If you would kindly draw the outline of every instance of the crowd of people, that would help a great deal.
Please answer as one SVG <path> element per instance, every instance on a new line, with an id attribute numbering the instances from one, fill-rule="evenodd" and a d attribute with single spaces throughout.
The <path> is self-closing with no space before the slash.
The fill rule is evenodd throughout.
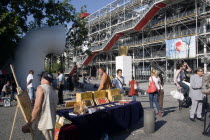
<path id="1" fill-rule="evenodd" d="M 197 120 L 202 121 L 204 121 L 204 130 L 203 134 L 208 134 L 210 131 L 210 124 L 206 123 L 210 121 L 208 115 L 210 111 L 210 105 L 209 107 L 210 101 L 210 69 L 207 69 L 206 73 L 204 74 L 204 69 L 199 67 L 195 69 L 194 74 L 189 77 L 189 76 L 186 75 L 187 70 L 192 72 L 192 70 L 186 63 L 180 64 L 182 63 L 178 64 L 177 65 L 177 69 L 178 69 L 174 77 L 174 82 L 178 89 L 182 88 L 181 89 L 180 91 L 184 94 L 184 99 L 180 105 L 180 106 L 187 107 L 191 106 L 190 109 L 189 119 L 194 122 Z M 207 128 L 206 125 L 206 124 L 207 124 Z"/>
<path id="2" fill-rule="evenodd" d="M 53 139 L 54 127 L 55 122 L 56 108 L 57 104 L 63 104 L 64 76 L 62 69 L 58 71 L 57 81 L 57 85 L 58 95 L 55 94 L 55 89 L 52 85 L 54 79 L 52 74 L 45 72 L 41 74 L 40 82 L 40 86 L 38 86 L 35 95 L 34 88 L 33 79 L 34 71 L 30 70 L 26 79 L 26 85 L 28 92 L 29 97 L 33 106 L 32 117 L 31 119 L 22 129 L 23 132 L 29 132 L 31 127 L 35 124 L 35 120 L 39 119 L 38 120 L 38 124 L 35 130 L 35 134 L 37 138 L 42 138 Z M 204 100 L 208 102 L 206 97 L 209 97 L 208 94 L 210 94 L 210 72 L 204 73 L 202 68 L 197 68 L 192 76 L 187 76 L 185 72 L 193 72 L 186 62 L 182 64 L 177 64 L 177 70 L 174 76 L 174 83 L 177 87 L 184 95 L 184 99 L 181 105 L 179 106 L 183 106 L 185 101 L 190 98 L 192 102 L 189 117 L 194 123 L 195 119 L 202 121 L 204 120 L 204 116 L 202 112 L 204 104 Z M 157 110 L 157 115 L 163 116 L 164 112 L 163 111 L 164 87 L 164 82 L 162 73 L 154 69 L 151 71 L 151 75 L 148 80 L 148 91 L 150 107 L 154 109 L 154 103 Z M 117 73 L 116 77 L 111 80 L 104 67 L 100 67 L 98 70 L 101 77 L 101 81 L 97 91 L 115 88 L 121 89 L 120 90 L 121 95 L 126 93 L 125 85 L 125 79 L 122 75 L 122 69 L 119 69 L 115 72 Z M 131 81 L 129 81 L 129 91 L 128 96 L 131 96 L 132 101 L 136 101 L 136 96 L 138 96 L 139 85 L 132 75 Z M 10 81 L 8 80 L 4 86 L 3 85 L 1 96 L 3 97 L 10 94 L 12 100 L 14 98 L 14 91 L 15 89 L 14 80 Z M 71 83 L 79 83 L 79 79 L 74 76 L 67 79 L 70 87 Z M 46 112 L 47 113 L 51 114 L 46 116 Z M 86 77 L 85 81 L 89 79 Z M 46 126 L 44 122 L 47 122 Z M 10 83 L 13 82 L 13 84 Z"/>
<path id="3" fill-rule="evenodd" d="M 177 87 L 177 90 L 183 93 L 184 99 L 179 105 L 181 107 L 187 107 L 191 106 L 190 108 L 190 112 L 189 117 L 191 121 L 195 121 L 195 118 L 201 121 L 203 121 L 204 117 L 202 114 L 203 105 L 203 101 L 207 95 L 205 94 L 210 94 L 210 85 L 208 85 L 208 82 L 210 82 L 210 74 L 209 70 L 205 75 L 202 68 L 197 68 L 192 75 L 193 71 L 185 61 L 182 65 L 182 63 L 178 63 L 176 66 L 177 70 L 174 76 L 174 83 Z M 150 107 L 153 108 L 154 103 L 157 109 L 157 113 L 159 116 L 163 116 L 164 112 L 163 111 L 163 106 L 164 90 L 163 85 L 164 87 L 164 82 L 162 73 L 158 71 L 154 69 L 151 71 L 151 75 L 148 80 L 149 80 L 148 87 L 148 91 Z M 111 81 L 108 75 L 105 71 L 105 68 L 101 67 L 100 66 L 99 71 L 102 77 L 98 90 L 103 90 L 112 88 L 116 88 L 120 89 L 120 93 L 123 94 L 126 92 L 124 87 L 126 86 L 124 77 L 122 75 L 122 70 L 120 69 L 119 68 L 116 72 L 117 74 L 115 78 Z M 133 101 L 136 101 L 136 96 L 138 96 L 138 92 L 139 88 L 138 83 L 133 76 L 131 81 L 129 81 L 129 96 L 131 96 Z M 154 82 L 155 90 L 149 93 L 149 88 L 151 88 Z M 191 72 L 191 75 L 187 74 Z"/>
<path id="4" fill-rule="evenodd" d="M 208 84 L 210 81 L 210 79 L 207 78 L 210 74 L 208 69 L 205 75 L 203 69 L 199 67 L 195 70 L 193 75 L 190 76 L 190 77 L 186 75 L 186 72 L 192 72 L 192 70 L 188 65 L 187 63 L 182 63 L 184 64 L 179 63 L 178 65 L 177 63 L 177 69 L 176 73 L 174 77 L 174 82 L 177 87 L 177 89 L 180 89 L 184 96 L 184 99 L 180 105 L 180 106 L 184 107 L 188 107 L 191 106 L 190 111 L 189 119 L 194 122 L 196 121 L 195 119 L 202 121 L 204 121 L 203 109 L 204 101 L 210 92 L 210 88 L 208 85 Z M 190 102 L 188 101 L 189 99 L 190 101 Z"/>
<path id="5" fill-rule="evenodd" d="M 156 88 L 157 90 L 152 93 L 149 94 L 150 107 L 153 108 L 153 103 L 155 103 L 157 110 L 158 108 L 158 113 L 161 117 L 163 114 L 162 110 L 163 106 L 163 100 L 164 94 L 163 87 L 164 83 L 163 80 L 162 73 L 160 73 L 158 74 L 156 70 L 152 70 L 151 75 L 151 76 L 149 79 L 149 86 L 152 81 L 154 81 L 157 88 Z M 125 94 L 126 90 L 125 89 L 126 84 L 125 83 L 125 79 L 122 75 L 122 69 L 118 69 L 116 72 L 117 74 L 115 78 L 111 81 L 108 75 L 103 67 L 100 67 L 99 69 L 99 73 L 100 73 L 102 77 L 101 80 L 100 85 L 98 89 L 98 91 L 103 90 L 114 88 L 116 88 L 120 89 L 120 93 L 123 94 Z M 140 90 L 138 83 L 134 78 L 132 75 L 132 79 L 133 80 L 129 81 L 129 91 L 128 96 L 132 97 L 132 101 L 136 101 L 136 96 L 138 96 L 138 90 Z"/>

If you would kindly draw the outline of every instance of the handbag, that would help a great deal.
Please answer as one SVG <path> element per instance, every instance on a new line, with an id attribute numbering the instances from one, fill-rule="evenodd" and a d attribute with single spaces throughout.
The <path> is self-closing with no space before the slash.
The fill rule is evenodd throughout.
<path id="1" fill-rule="evenodd" d="M 171 91 L 170 93 L 173 97 L 174 98 L 178 100 L 179 100 L 183 101 L 184 99 L 184 97 L 182 93 L 178 91 Z"/>
<path id="2" fill-rule="evenodd" d="M 138 88 L 136 83 L 135 85 L 134 83 L 134 89 L 136 90 Z"/>
<path id="3" fill-rule="evenodd" d="M 154 80 L 153 82 L 153 78 L 151 76 L 152 81 L 151 81 L 147 91 L 149 93 L 154 93 L 156 90 L 157 92 L 157 90 Z"/>

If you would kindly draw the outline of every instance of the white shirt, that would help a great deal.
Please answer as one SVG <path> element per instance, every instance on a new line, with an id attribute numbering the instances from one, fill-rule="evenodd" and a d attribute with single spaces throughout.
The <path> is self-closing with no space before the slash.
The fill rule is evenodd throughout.
<path id="1" fill-rule="evenodd" d="M 122 84 L 126 83 L 124 82 L 124 77 L 122 76 L 121 77 L 118 77 L 118 76 L 113 80 L 112 84 L 115 85 L 116 88 L 120 89 L 120 92 L 123 93 L 124 92 L 123 85 Z M 119 78 L 117 79 L 117 78 Z M 118 80 L 118 79 L 120 79 Z M 121 80 L 119 81 L 119 80 Z M 123 83 L 121 84 L 121 83 Z"/>
<path id="2" fill-rule="evenodd" d="M 155 84 L 157 89 L 159 90 L 160 88 L 159 84 L 157 83 L 160 82 L 160 79 L 154 76 L 153 75 L 151 80 L 151 76 L 149 79 L 149 82 L 153 82 L 152 81 L 153 78 L 153 80 Z"/>
<path id="3" fill-rule="evenodd" d="M 31 79 L 32 79 L 31 83 L 26 87 L 29 88 L 33 87 L 33 83 L 32 85 L 33 81 L 33 75 L 32 74 L 28 74 L 27 79 L 27 85 L 28 83 Z"/>
<path id="4" fill-rule="evenodd" d="M 64 74 L 60 73 L 62 74 L 59 74 L 58 78 L 58 82 L 61 82 L 61 84 L 64 84 Z"/>

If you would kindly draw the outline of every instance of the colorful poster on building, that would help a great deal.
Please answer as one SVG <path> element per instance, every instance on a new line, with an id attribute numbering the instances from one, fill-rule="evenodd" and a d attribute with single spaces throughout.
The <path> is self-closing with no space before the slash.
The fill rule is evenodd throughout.
<path id="1" fill-rule="evenodd" d="M 178 59 L 195 58 L 196 56 L 196 40 L 195 36 L 189 36 L 187 37 L 179 38 L 168 40 L 166 40 L 166 59 Z"/>

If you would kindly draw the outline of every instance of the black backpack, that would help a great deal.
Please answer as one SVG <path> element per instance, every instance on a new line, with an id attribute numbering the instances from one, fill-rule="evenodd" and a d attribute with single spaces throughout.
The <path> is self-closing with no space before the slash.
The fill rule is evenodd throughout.
<path id="1" fill-rule="evenodd" d="M 192 105 L 192 101 L 190 97 L 185 97 L 184 102 L 182 106 L 183 107 L 187 108 Z"/>

